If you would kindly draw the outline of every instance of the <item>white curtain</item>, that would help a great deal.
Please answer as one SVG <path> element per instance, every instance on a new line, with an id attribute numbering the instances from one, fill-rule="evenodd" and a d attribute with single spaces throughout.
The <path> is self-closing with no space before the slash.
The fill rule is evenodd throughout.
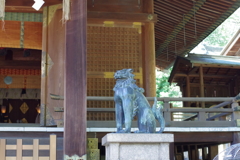
<path id="1" fill-rule="evenodd" d="M 70 0 L 63 0 L 63 22 L 65 22 L 70 19 Z"/>
<path id="2" fill-rule="evenodd" d="M 0 0 L 0 19 L 3 20 L 4 20 L 5 14 L 5 0 Z"/>

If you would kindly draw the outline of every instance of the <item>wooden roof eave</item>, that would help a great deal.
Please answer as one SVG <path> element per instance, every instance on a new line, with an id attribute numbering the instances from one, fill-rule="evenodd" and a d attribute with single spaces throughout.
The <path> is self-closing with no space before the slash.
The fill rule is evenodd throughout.
<path id="1" fill-rule="evenodd" d="M 187 54 L 195 47 L 205 38 L 210 34 L 227 18 L 235 11 L 240 7 L 240 0 L 237 1 L 223 14 L 217 19 L 213 25 L 212 25 L 202 34 L 190 45 L 184 50 L 185 51 L 181 53 L 182 56 Z"/>
<path id="2" fill-rule="evenodd" d="M 220 55 L 225 55 L 223 56 L 227 55 L 227 54 L 235 44 L 238 40 L 240 37 L 240 28 L 228 43 L 224 49 L 222 51 Z"/>
<path id="3" fill-rule="evenodd" d="M 190 44 L 186 46 L 185 47 L 178 50 L 178 55 L 182 56 L 186 55 L 195 47 L 205 38 L 215 30 L 221 23 L 235 11 L 240 7 L 240 0 L 237 0 L 221 15 L 217 18 L 216 18 L 215 22 L 214 22 L 203 32 L 197 36 L 196 40 L 195 40 Z M 157 46 L 156 51 L 156 58 L 160 56 L 158 55 L 165 54 L 159 52 L 160 47 L 163 47 L 163 43 L 167 42 L 164 40 L 161 44 Z M 163 68 L 168 68 L 171 66 L 172 62 L 171 60 L 167 65 L 166 63 L 163 67 L 162 65 L 157 63 L 157 66 Z M 168 46 L 171 42 L 171 39 L 173 42 L 174 38 L 174 35 L 173 38 L 170 37 L 170 39 L 167 37 L 166 39 L 168 39 Z M 168 34 L 167 34 L 168 36 L 170 35 Z M 174 32 L 173 30 L 172 33 Z"/>
<path id="4" fill-rule="evenodd" d="M 169 83 L 171 84 L 172 83 L 174 78 L 177 73 L 177 70 L 178 66 L 181 62 L 185 64 L 189 64 L 187 65 L 191 66 L 191 62 L 187 59 L 183 57 L 177 56 L 177 57 L 173 66 L 173 68 L 168 80 Z"/>
<path id="5" fill-rule="evenodd" d="M 236 69 L 240 69 L 240 67 L 239 66 L 229 65 L 224 65 L 216 64 L 212 64 L 204 63 L 206 64 L 198 63 L 192 63 L 193 68 L 194 67 L 198 67 L 201 66 L 206 67 L 221 68 L 229 68 Z"/>

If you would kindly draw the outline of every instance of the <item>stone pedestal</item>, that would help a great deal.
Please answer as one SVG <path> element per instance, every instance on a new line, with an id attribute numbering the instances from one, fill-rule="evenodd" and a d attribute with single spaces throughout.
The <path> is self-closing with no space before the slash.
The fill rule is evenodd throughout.
<path id="1" fill-rule="evenodd" d="M 173 134 L 138 134 L 134 133 L 126 134 L 110 133 L 112 134 L 108 134 L 102 138 L 102 145 L 106 147 L 106 160 L 169 160 L 169 143 L 174 141 Z"/>

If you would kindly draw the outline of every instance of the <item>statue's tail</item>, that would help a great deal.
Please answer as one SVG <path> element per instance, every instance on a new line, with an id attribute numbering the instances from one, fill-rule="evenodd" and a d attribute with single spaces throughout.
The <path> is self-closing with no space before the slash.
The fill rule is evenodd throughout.
<path id="1" fill-rule="evenodd" d="M 155 117 L 158 121 L 160 124 L 160 130 L 156 133 L 162 133 L 164 131 L 165 125 L 165 121 L 163 115 L 163 110 L 162 112 L 163 108 L 162 106 L 157 106 L 157 99 L 155 96 L 154 103 L 152 109 L 153 113 Z"/>

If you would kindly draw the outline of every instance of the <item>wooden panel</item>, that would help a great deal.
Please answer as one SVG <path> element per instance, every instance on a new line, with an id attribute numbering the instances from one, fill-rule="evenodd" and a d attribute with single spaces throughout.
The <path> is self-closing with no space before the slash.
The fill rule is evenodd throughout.
<path id="1" fill-rule="evenodd" d="M 42 42 L 41 44 L 42 36 L 42 23 L 40 22 L 23 22 L 22 25 L 22 31 L 21 28 L 21 22 L 19 21 L 4 21 L 4 27 L 3 31 L 1 28 L 0 33 L 0 47 L 13 48 L 20 48 L 37 49 L 41 49 L 42 47 Z M 22 37 L 22 39 L 20 42 L 20 37 Z M 23 44 L 21 46 L 21 42 L 25 44 Z M 22 35 L 22 36 L 19 35 L 23 34 Z"/>
<path id="2" fill-rule="evenodd" d="M 41 50 L 42 48 L 42 23 L 40 22 L 24 22 L 24 48 L 33 49 L 37 49 Z"/>
<path id="3" fill-rule="evenodd" d="M 128 12 L 141 13 L 142 11 L 142 0 L 120 0 L 122 1 L 116 0 L 87 0 L 87 10 L 90 11 L 108 12 Z"/>
<path id="4" fill-rule="evenodd" d="M 19 21 L 4 21 L 4 29 L 0 29 L 0 47 L 17 48 L 21 47 L 20 46 L 20 30 L 21 22 Z"/>

